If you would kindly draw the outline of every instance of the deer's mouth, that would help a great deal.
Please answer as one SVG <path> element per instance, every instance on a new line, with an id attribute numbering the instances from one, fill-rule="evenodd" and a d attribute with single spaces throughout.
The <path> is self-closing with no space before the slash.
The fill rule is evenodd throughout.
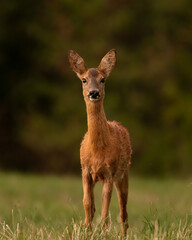
<path id="1" fill-rule="evenodd" d="M 88 96 L 89 100 L 93 102 L 95 102 L 99 100 L 100 99 L 100 95 L 99 95 L 95 97 L 91 96 Z"/>

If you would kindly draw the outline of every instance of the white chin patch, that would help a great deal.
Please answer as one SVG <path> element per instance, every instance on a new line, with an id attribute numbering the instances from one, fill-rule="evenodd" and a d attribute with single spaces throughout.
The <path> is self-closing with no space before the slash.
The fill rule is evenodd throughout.
<path id="1" fill-rule="evenodd" d="M 98 101 L 100 97 L 98 96 L 95 98 L 93 98 L 89 97 L 90 101 L 94 102 Z"/>
<path id="2" fill-rule="evenodd" d="M 90 98 L 89 97 L 90 101 L 95 102 L 99 100 L 99 97 L 95 98 Z"/>

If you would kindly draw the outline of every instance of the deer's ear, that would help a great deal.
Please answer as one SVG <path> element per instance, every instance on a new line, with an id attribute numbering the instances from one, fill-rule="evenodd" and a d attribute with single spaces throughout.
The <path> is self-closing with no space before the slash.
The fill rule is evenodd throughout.
<path id="1" fill-rule="evenodd" d="M 73 71 L 77 73 L 77 75 L 81 75 L 87 71 L 87 68 L 84 61 L 82 57 L 78 56 L 80 55 L 75 52 L 76 51 L 70 50 L 68 56 L 70 65 Z"/>
<path id="2" fill-rule="evenodd" d="M 106 77 L 108 77 L 111 71 L 115 65 L 116 61 L 116 51 L 115 49 L 111 49 L 102 59 L 98 67 L 98 70 L 102 72 L 105 76 Z"/>

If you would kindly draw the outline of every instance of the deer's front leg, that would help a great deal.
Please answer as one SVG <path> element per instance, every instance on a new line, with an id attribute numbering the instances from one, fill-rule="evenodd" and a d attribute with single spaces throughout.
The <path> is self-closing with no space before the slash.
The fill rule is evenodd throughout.
<path id="1" fill-rule="evenodd" d="M 113 187 L 113 183 L 112 179 L 106 179 L 104 182 L 103 186 L 102 197 L 102 212 L 101 216 L 102 220 L 104 220 L 105 226 L 105 228 L 108 222 L 108 218 L 109 206 L 112 194 Z"/>
<path id="2" fill-rule="evenodd" d="M 120 214 L 122 226 L 121 228 L 122 230 L 122 234 L 125 236 L 128 228 L 128 218 L 127 209 L 128 191 L 128 173 L 126 173 L 123 179 L 120 181 L 116 183 L 116 188 L 119 201 L 120 207 Z"/>
<path id="3" fill-rule="evenodd" d="M 82 180 L 84 196 L 83 198 L 83 202 L 85 213 L 85 224 L 89 225 L 90 229 L 91 228 L 91 224 L 93 217 L 94 213 L 93 212 L 94 205 L 93 188 L 94 186 L 90 173 L 89 174 L 86 170 L 85 173 L 83 170 L 82 175 Z"/>

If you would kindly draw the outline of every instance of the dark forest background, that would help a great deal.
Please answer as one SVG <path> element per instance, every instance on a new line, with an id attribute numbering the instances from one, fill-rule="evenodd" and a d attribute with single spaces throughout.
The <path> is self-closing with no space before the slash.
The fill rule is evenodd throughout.
<path id="1" fill-rule="evenodd" d="M 113 47 L 117 50 L 118 63 L 106 83 L 105 111 L 109 120 L 118 120 L 129 129 L 133 147 L 132 172 L 143 175 L 168 176 L 189 176 L 192 172 L 192 0 L 144 0 L 140 1 L 126 0 L 99 0 L 95 1 L 45 0 L 40 1 L 34 0 L 1 0 L 0 15 L 0 164 L 0 170 L 17 170 L 26 172 L 59 173 L 80 173 L 79 154 L 79 148 L 81 140 L 87 128 L 85 106 L 81 91 L 81 83 L 69 67 L 67 56 L 69 48 L 77 51 L 85 60 L 89 67 L 96 67 L 104 55 Z"/>

